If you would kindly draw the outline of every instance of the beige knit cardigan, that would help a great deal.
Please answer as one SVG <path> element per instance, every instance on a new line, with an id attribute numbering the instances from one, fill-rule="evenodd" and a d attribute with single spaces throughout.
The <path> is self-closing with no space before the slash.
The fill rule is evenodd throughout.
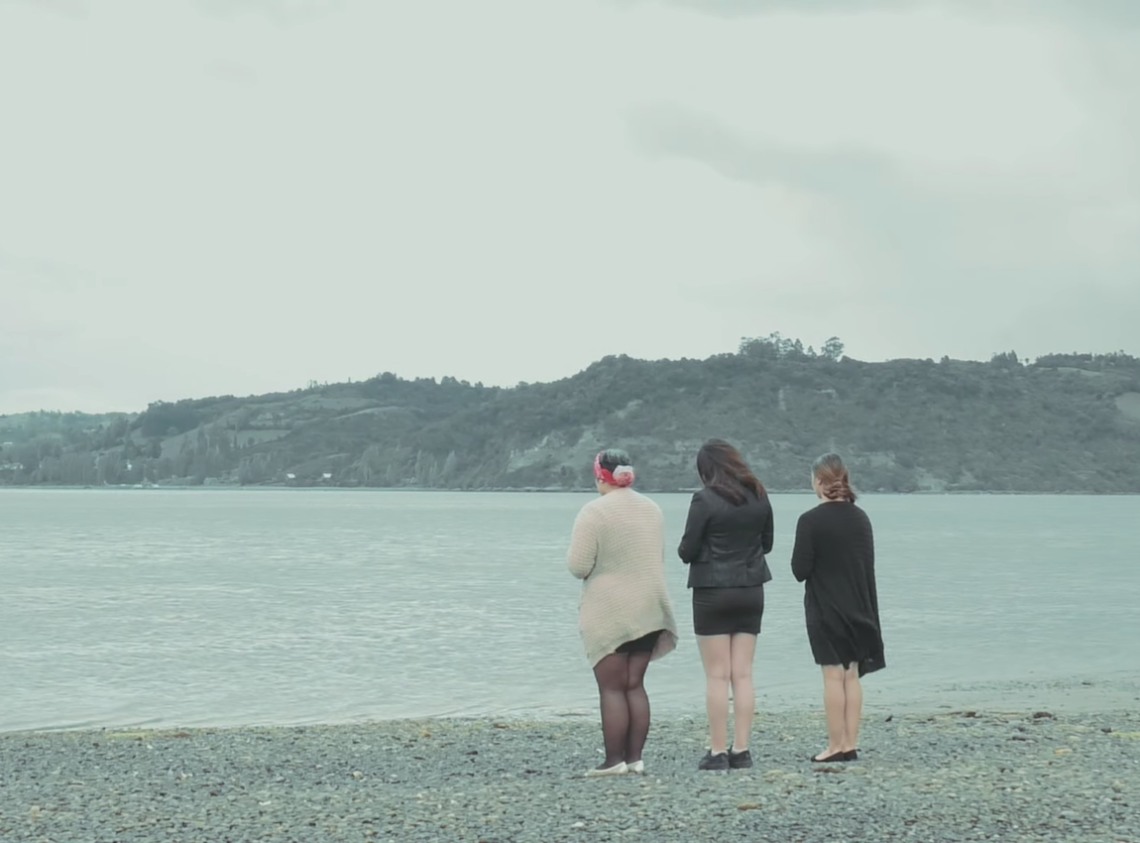
<path id="1" fill-rule="evenodd" d="M 677 629 L 664 575 L 663 515 L 657 503 L 629 488 L 618 488 L 587 503 L 581 510 L 574 524 L 568 558 L 569 571 L 583 582 L 579 606 L 579 628 L 591 668 L 624 643 L 664 629 L 650 658 L 657 659 L 676 648 Z"/>

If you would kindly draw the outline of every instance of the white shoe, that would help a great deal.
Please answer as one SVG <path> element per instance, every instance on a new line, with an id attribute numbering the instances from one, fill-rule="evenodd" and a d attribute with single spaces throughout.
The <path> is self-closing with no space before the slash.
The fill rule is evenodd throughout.
<path id="1" fill-rule="evenodd" d="M 645 774 L 645 766 L 643 760 L 638 760 L 627 765 L 627 772 L 634 774 Z"/>
<path id="2" fill-rule="evenodd" d="M 628 770 L 627 766 L 624 761 L 611 767 L 598 769 L 598 768 L 591 769 L 586 771 L 585 777 L 599 777 L 625 774 Z"/>

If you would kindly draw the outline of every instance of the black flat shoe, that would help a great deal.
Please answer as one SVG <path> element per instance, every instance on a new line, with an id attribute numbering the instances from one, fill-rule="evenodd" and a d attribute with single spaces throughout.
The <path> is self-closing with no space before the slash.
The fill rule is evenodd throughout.
<path id="1" fill-rule="evenodd" d="M 858 761 L 858 755 L 857 750 L 852 750 L 844 753 L 843 761 Z"/>
<path id="2" fill-rule="evenodd" d="M 814 756 L 810 759 L 812 763 L 820 764 L 841 762 L 849 760 L 850 753 L 840 751 L 824 758 L 820 758 Z"/>

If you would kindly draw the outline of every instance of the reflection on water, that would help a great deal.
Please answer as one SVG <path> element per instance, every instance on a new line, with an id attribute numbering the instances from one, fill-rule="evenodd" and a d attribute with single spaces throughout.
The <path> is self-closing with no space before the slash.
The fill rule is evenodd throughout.
<path id="1" fill-rule="evenodd" d="M 563 567 L 568 531 L 585 495 L 290 491 L 82 491 L 4 490 L 0 498 L 0 730 L 109 725 L 208 725 L 323 722 L 426 715 L 593 713 L 595 688 L 576 633 L 577 583 Z M 874 521 L 888 670 L 868 680 L 870 704 L 936 706 L 960 685 L 1132 676 L 1138 667 L 1137 543 L 1129 525 L 1140 521 L 1140 497 L 867 496 L 862 501 Z M 817 676 L 802 628 L 801 590 L 786 565 L 796 518 L 814 499 L 787 495 L 774 499 L 777 534 L 756 671 L 759 707 L 817 705 Z M 669 552 L 666 564 L 683 636 L 677 651 L 651 667 L 647 681 L 657 713 L 700 713 L 702 676 L 691 632 L 684 568 Z M 683 526 L 688 496 L 660 494 L 671 549 Z"/>

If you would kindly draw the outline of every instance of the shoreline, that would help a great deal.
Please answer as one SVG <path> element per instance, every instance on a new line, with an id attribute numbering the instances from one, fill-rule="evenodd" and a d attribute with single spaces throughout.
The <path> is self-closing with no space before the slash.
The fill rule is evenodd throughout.
<path id="1" fill-rule="evenodd" d="M 279 484 L 199 484 L 67 485 L 45 484 L 0 484 L 0 490 L 83 491 L 199 491 L 222 492 L 267 491 L 299 492 L 415 493 L 480 494 L 572 494 L 595 495 L 597 490 L 590 488 L 530 487 L 475 488 L 385 487 L 344 486 L 325 484 L 308 486 Z M 1099 492 L 1088 490 L 1062 491 L 974 490 L 925 490 L 903 491 L 869 490 L 855 488 L 860 497 L 897 496 L 919 496 L 928 497 L 951 496 L 1066 497 L 1134 497 L 1140 492 Z M 655 495 L 671 494 L 682 495 L 695 493 L 699 488 L 659 489 L 646 487 L 640 489 L 643 493 Z M 778 496 L 815 496 L 810 489 L 778 489 L 768 488 L 767 493 Z"/>
<path id="2" fill-rule="evenodd" d="M 706 745 L 704 715 L 655 718 L 645 750 L 647 774 L 587 780 L 581 774 L 600 760 L 601 735 L 596 715 L 558 722 L 475 718 L 390 720 L 350 725 L 7 733 L 0 736 L 0 839 L 19 841 L 166 841 L 400 841 L 454 840 L 489 843 L 585 840 L 644 840 L 693 843 L 728 835 L 744 840 L 821 842 L 840 840 L 880 841 L 1049 840 L 1108 843 L 1140 840 L 1140 711 L 1064 714 L 1026 709 L 1006 712 L 972 710 L 865 716 L 858 762 L 820 766 L 807 760 L 825 744 L 822 711 L 757 715 L 753 731 L 754 768 L 723 773 L 700 773 L 695 766 Z"/>
<path id="3" fill-rule="evenodd" d="M 962 711 L 981 711 L 1000 714 L 1039 709 L 1070 718 L 1099 717 L 1120 712 L 1140 711 L 1140 680 L 1124 669 L 1110 674 L 1092 674 L 1004 680 L 976 680 L 945 682 L 920 690 L 893 692 L 872 682 L 865 685 L 864 717 L 871 719 L 882 717 L 941 716 Z M 293 717 L 259 719 L 255 717 L 228 718 L 200 713 L 185 719 L 153 716 L 153 712 L 141 719 L 117 719 L 113 721 L 0 727 L 0 739 L 16 735 L 100 733 L 115 732 L 163 733 L 174 731 L 228 731 L 321 728 L 357 728 L 409 722 L 499 722 L 537 726 L 597 721 L 596 700 L 589 698 L 558 708 L 519 706 L 511 709 L 457 710 L 389 714 L 361 712 L 350 716 L 329 718 L 317 712 L 297 712 Z M 819 690 L 813 682 L 809 690 L 757 686 L 757 718 L 795 719 L 819 708 Z M 704 714 L 697 696 L 679 706 L 675 700 L 654 703 L 655 716 L 663 722 L 688 720 Z M 656 699 L 651 688 L 651 704 Z"/>
<path id="4" fill-rule="evenodd" d="M 119 725 L 33 728 L 0 732 L 0 742 L 23 738 L 131 738 L 142 740 L 147 738 L 190 737 L 197 735 L 287 734 L 311 731 L 336 732 L 397 731 L 405 727 L 450 729 L 489 726 L 499 729 L 558 730 L 569 725 L 576 728 L 590 723 L 600 731 L 598 711 L 542 715 L 505 713 L 500 715 L 472 714 L 412 716 L 336 721 L 311 721 L 291 723 L 254 723 L 235 725 Z M 984 706 L 934 709 L 880 706 L 872 710 L 864 706 L 863 724 L 877 721 L 892 722 L 898 720 L 933 721 L 939 718 L 1060 719 L 1067 721 L 1098 721 L 1121 717 L 1140 721 L 1140 710 L 1123 705 L 1068 711 L 1045 705 L 1016 707 Z M 821 704 L 796 708 L 756 709 L 755 722 L 767 721 L 784 725 L 818 720 L 823 738 L 823 709 Z M 691 713 L 654 715 L 653 724 L 704 724 L 705 713 L 694 708 Z"/>

